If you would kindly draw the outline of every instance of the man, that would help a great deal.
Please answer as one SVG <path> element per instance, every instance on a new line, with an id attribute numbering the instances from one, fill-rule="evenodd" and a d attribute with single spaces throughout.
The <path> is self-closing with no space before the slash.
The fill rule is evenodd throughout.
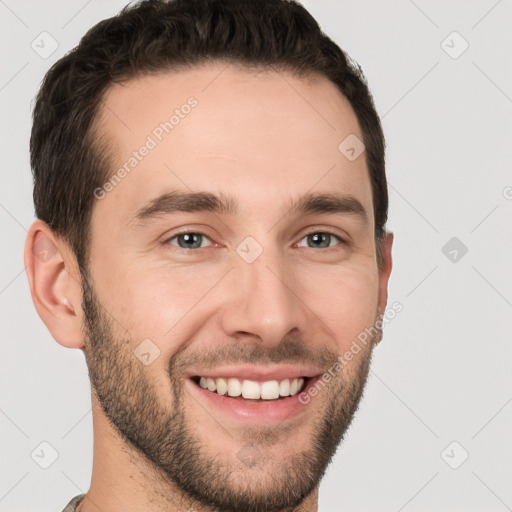
<path id="1" fill-rule="evenodd" d="M 92 511 L 317 511 L 319 483 L 358 406 L 365 385 L 373 349 L 380 339 L 390 271 L 393 235 L 385 230 L 388 204 L 381 125 L 362 74 L 299 4 L 283 0 L 179 0 L 171 2 L 144 1 L 93 27 L 74 50 L 57 62 L 47 74 L 35 103 L 31 147 L 36 219 L 28 234 L 25 257 L 33 301 L 43 320 L 59 344 L 84 351 L 91 381 L 94 437 L 93 473 L 89 492 L 75 497 L 64 510 Z"/>

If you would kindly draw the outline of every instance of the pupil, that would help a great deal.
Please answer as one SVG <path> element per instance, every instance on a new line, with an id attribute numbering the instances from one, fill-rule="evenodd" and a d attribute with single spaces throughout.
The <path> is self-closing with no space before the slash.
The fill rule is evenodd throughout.
<path id="1" fill-rule="evenodd" d="M 326 233 L 316 233 L 312 235 L 309 236 L 314 240 L 314 243 L 317 244 L 316 247 L 320 246 L 316 243 L 319 241 L 323 248 L 324 247 L 328 246 L 329 244 L 330 235 Z M 324 242 L 322 245 L 322 241 L 326 241 L 327 239 L 327 246 Z"/>
<path id="2" fill-rule="evenodd" d="M 184 241 L 185 244 L 193 245 L 195 247 L 199 247 L 200 245 L 200 241 L 198 244 L 199 237 L 202 235 L 196 234 L 183 234 L 181 236 Z M 188 246 L 184 248 L 191 248 Z"/>

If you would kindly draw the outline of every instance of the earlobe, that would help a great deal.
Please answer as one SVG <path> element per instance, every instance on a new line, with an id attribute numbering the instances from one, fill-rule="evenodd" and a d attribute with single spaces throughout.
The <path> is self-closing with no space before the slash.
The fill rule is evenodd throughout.
<path id="1" fill-rule="evenodd" d="M 84 338 L 81 327 L 81 288 L 79 274 L 74 255 L 65 241 L 60 238 L 42 221 L 36 220 L 29 230 L 26 241 L 24 257 L 25 261 L 25 267 L 30 287 L 32 299 L 39 315 L 57 342 L 66 347 L 73 348 L 82 348 L 84 344 Z"/>

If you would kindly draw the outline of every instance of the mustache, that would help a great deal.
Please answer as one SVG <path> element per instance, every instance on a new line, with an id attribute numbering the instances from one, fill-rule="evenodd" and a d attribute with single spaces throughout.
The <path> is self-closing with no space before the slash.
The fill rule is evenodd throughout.
<path id="1" fill-rule="evenodd" d="M 338 359 L 338 354 L 326 347 L 313 347 L 300 338 L 286 338 L 278 345 L 270 349 L 246 342 L 232 343 L 216 347 L 212 349 L 205 348 L 190 350 L 188 346 L 175 354 L 171 359 L 169 365 L 169 371 L 172 376 L 180 375 L 192 365 L 198 366 L 206 370 L 212 370 L 222 364 L 231 364 L 242 363 L 258 365 L 285 364 L 301 364 L 317 366 L 326 370 Z"/>

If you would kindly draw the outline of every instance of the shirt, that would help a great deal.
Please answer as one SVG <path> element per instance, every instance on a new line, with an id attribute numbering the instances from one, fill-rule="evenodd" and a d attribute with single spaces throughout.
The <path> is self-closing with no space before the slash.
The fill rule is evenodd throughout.
<path id="1" fill-rule="evenodd" d="M 85 494 L 81 494 L 76 496 L 66 505 L 62 512 L 75 512 L 77 506 L 83 498 L 84 498 Z"/>

